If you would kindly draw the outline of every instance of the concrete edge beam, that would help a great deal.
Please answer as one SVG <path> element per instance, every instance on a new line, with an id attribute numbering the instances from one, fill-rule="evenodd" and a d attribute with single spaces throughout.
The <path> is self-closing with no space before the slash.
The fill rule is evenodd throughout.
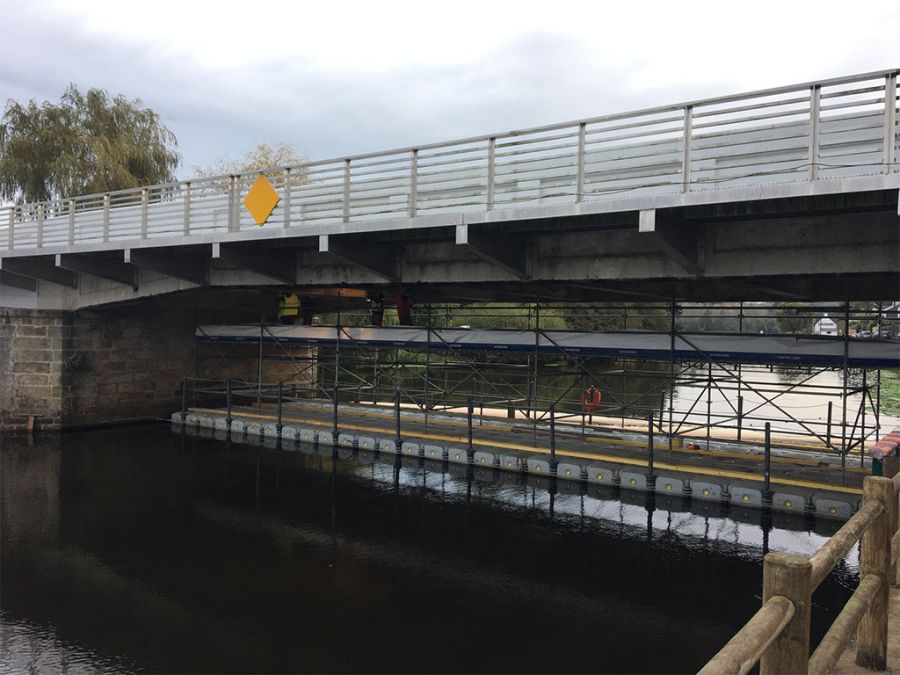
<path id="1" fill-rule="evenodd" d="M 400 276 L 396 269 L 393 250 L 388 245 L 368 243 L 363 244 L 347 240 L 347 238 L 324 234 L 319 236 L 319 253 L 330 253 L 342 260 L 390 282 L 400 281 Z"/>
<path id="2" fill-rule="evenodd" d="M 69 288 L 78 288 L 78 277 L 76 272 L 56 266 L 54 256 L 37 256 L 32 258 L 0 258 L 0 270 L 9 273 L 51 283 Z"/>
<path id="3" fill-rule="evenodd" d="M 455 241 L 457 245 L 469 251 L 479 258 L 496 266 L 524 280 L 530 278 L 527 269 L 527 258 L 525 242 L 517 238 L 499 236 L 477 231 L 467 224 L 456 225 L 455 232 Z"/>
<path id="4" fill-rule="evenodd" d="M 175 253 L 171 249 L 157 250 L 143 248 L 135 249 L 125 248 L 123 252 L 123 262 L 167 276 L 201 286 L 209 286 L 209 268 L 208 259 L 195 254 Z"/>
<path id="5" fill-rule="evenodd" d="M 37 292 L 37 280 L 32 277 L 23 276 L 9 271 L 0 269 L 0 285 L 2 285 L 31 292 Z"/>
<path id="6" fill-rule="evenodd" d="M 212 258 L 222 260 L 236 267 L 248 270 L 254 273 L 284 284 L 292 285 L 296 284 L 296 271 L 297 255 L 295 251 L 274 249 L 261 250 L 257 248 L 240 244 L 215 242 L 212 246 Z"/>
<path id="7" fill-rule="evenodd" d="M 699 235 L 697 225 L 692 223 L 676 223 L 664 218 L 659 211 L 654 209 L 639 211 L 639 233 L 654 242 L 657 248 L 680 266 L 693 275 L 702 275 L 704 270 L 698 253 L 699 245 Z"/>
<path id="8" fill-rule="evenodd" d="M 92 256 L 88 254 L 73 254 L 56 254 L 55 259 L 55 266 L 74 272 L 90 274 L 94 276 L 126 285 L 135 289 L 138 288 L 138 271 L 136 266 L 117 260 Z"/>

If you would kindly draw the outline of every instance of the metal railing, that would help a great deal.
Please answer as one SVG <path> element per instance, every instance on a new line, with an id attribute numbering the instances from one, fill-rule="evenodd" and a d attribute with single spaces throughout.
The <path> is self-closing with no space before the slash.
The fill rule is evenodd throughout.
<path id="1" fill-rule="evenodd" d="M 719 188 L 893 173 L 898 171 L 897 69 L 888 70 L 591 118 L 577 121 L 277 168 L 264 172 L 282 199 L 267 220 L 270 227 L 288 228 L 404 218 L 588 202 L 614 198 L 707 191 Z M 241 198 L 261 172 L 212 177 L 10 207 L 0 220 L 0 249 L 36 251 L 90 244 L 108 248 L 118 242 L 156 240 L 200 241 L 204 235 L 259 230 L 249 213 L 241 207 Z"/>
<path id="2" fill-rule="evenodd" d="M 893 478 L 869 476 L 864 480 L 863 506 L 811 558 L 787 553 L 770 553 L 764 559 L 763 606 L 728 643 L 700 671 L 701 675 L 746 674 L 759 661 L 761 673 L 832 673 L 853 633 L 857 632 L 856 664 L 872 670 L 887 670 L 888 622 L 888 600 L 891 585 L 899 585 L 900 535 L 898 528 L 898 498 L 900 494 L 900 476 L 897 456 L 885 460 L 885 475 Z M 860 583 L 813 653 L 809 653 L 812 594 L 857 542 L 860 542 Z"/>

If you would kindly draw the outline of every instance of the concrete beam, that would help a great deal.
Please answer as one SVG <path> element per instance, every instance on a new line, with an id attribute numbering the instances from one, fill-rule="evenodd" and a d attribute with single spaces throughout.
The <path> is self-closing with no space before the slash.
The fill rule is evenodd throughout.
<path id="1" fill-rule="evenodd" d="M 739 285 L 754 292 L 761 291 L 769 294 L 775 298 L 786 300 L 807 300 L 811 297 L 810 282 L 803 280 L 777 283 L 762 279 L 759 281 L 743 281 Z"/>
<path id="2" fill-rule="evenodd" d="M 0 285 L 4 285 L 10 287 L 33 292 L 37 292 L 37 283 L 35 278 L 20 275 L 6 270 L 0 269 Z"/>
<path id="3" fill-rule="evenodd" d="M 347 262 L 391 282 L 400 281 L 400 276 L 396 270 L 393 252 L 390 246 L 383 244 L 364 243 L 349 241 L 345 238 L 331 235 L 319 235 L 319 253 L 330 253 Z"/>
<path id="4" fill-rule="evenodd" d="M 296 284 L 296 252 L 288 250 L 266 249 L 251 248 L 240 244 L 212 243 L 212 257 L 223 260 L 237 267 L 248 270 L 281 283 L 292 285 Z"/>
<path id="5" fill-rule="evenodd" d="M 656 246 L 670 258 L 690 273 L 699 276 L 703 274 L 703 267 L 700 263 L 698 253 L 698 229 L 695 224 L 687 223 L 675 223 L 663 218 L 656 209 L 639 211 L 639 233 L 653 240 Z"/>
<path id="6" fill-rule="evenodd" d="M 124 249 L 124 262 L 134 266 L 202 286 L 209 284 L 209 268 L 207 259 L 196 254 L 184 253 L 177 253 L 171 248 L 166 249 Z"/>
<path id="7" fill-rule="evenodd" d="M 36 256 L 34 257 L 10 258 L 0 258 L 0 269 L 19 275 L 33 278 L 71 288 L 77 288 L 77 273 L 57 267 L 53 256 Z"/>
<path id="8" fill-rule="evenodd" d="M 468 224 L 456 225 L 455 232 L 456 244 L 466 249 L 483 260 L 501 268 L 521 279 L 527 279 L 531 277 L 526 270 L 526 250 L 524 242 L 519 238 L 495 235 L 474 231 Z"/>
<path id="9" fill-rule="evenodd" d="M 57 254 L 55 262 L 57 267 L 75 272 L 90 274 L 102 278 L 124 284 L 136 289 L 138 285 L 137 267 L 114 259 L 97 257 L 86 254 Z"/>

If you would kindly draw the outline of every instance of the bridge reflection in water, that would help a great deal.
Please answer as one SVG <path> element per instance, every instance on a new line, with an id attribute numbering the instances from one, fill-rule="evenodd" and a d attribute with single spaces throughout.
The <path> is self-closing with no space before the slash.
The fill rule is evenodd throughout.
<path id="1" fill-rule="evenodd" d="M 447 671 L 488 672 L 680 672 L 698 669 L 757 607 L 763 549 L 808 552 L 816 549 L 841 523 L 807 521 L 803 517 L 658 501 L 639 493 L 554 491 L 546 480 L 467 474 L 466 467 L 336 459 L 332 455 L 278 450 L 171 433 L 165 426 L 78 433 L 40 439 L 35 447 L 8 445 L 2 451 L 2 613 L 5 667 L 26 669 L 72 658 L 99 670 L 370 672 Z M 855 551 L 817 593 L 813 628 L 815 644 L 856 582 Z"/>

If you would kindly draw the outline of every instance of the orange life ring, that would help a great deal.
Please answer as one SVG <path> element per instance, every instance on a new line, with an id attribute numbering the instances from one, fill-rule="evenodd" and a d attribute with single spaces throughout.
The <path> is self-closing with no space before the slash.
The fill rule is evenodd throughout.
<path id="1" fill-rule="evenodd" d="M 599 406 L 602 398 L 600 390 L 595 388 L 592 396 L 590 388 L 586 388 L 581 393 L 580 400 L 584 408 L 587 412 L 591 412 Z"/>

